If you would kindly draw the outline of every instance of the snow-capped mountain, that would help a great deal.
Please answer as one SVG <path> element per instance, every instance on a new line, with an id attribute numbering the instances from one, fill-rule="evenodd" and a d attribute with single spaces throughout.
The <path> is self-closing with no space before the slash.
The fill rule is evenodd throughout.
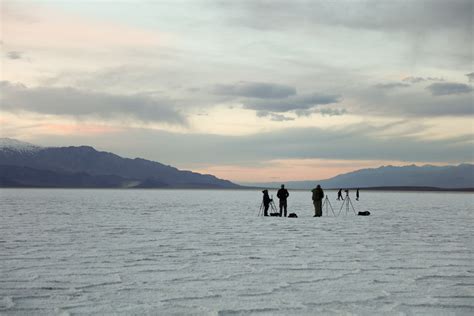
<path id="1" fill-rule="evenodd" d="M 36 152 L 43 148 L 43 147 L 38 146 L 25 142 L 19 141 L 15 139 L 5 138 L 0 138 L 0 150 L 9 150 L 24 153 L 31 153 Z"/>
<path id="2" fill-rule="evenodd" d="M 211 175 L 182 170 L 156 162 L 139 158 L 131 159 L 121 157 L 112 153 L 98 151 L 89 146 L 69 147 L 40 147 L 13 139 L 3 138 L 0 141 L 0 186 L 33 187 L 129 187 L 152 188 L 238 188 L 239 186 L 229 181 L 217 178 Z"/>

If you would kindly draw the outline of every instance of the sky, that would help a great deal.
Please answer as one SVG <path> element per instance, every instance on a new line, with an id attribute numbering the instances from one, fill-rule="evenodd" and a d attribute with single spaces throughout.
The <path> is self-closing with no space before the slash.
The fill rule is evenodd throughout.
<path id="1" fill-rule="evenodd" d="M 325 179 L 344 172 L 387 165 L 429 164 L 436 165 L 474 162 L 473 48 L 474 0 L 284 1 L 219 1 L 97 0 L 17 1 L 1 0 L 0 135 L 44 146 L 88 145 L 129 158 L 139 157 L 239 182 L 251 182 Z"/>

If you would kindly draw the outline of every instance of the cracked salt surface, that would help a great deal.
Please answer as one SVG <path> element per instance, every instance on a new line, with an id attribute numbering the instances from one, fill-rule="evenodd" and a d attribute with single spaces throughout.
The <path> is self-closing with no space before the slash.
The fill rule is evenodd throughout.
<path id="1" fill-rule="evenodd" d="M 474 314 L 474 238 L 472 234 L 474 195 L 459 193 L 411 193 L 361 192 L 362 201 L 353 201 L 357 210 L 370 210 L 373 215 L 366 217 L 349 216 L 312 218 L 311 192 L 290 192 L 289 208 L 300 216 L 296 219 L 257 217 L 261 195 L 259 191 L 170 190 L 97 190 L 1 189 L 0 194 L 0 314 L 207 314 L 230 315 L 253 314 L 283 315 L 296 314 L 339 314 L 349 312 L 359 314 Z M 335 208 L 339 207 L 335 192 L 327 191 Z"/>

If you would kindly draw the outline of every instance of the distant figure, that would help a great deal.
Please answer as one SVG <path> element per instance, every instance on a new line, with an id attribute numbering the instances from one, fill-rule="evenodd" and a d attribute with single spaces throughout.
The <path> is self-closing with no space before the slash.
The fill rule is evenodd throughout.
<path id="1" fill-rule="evenodd" d="M 283 209 L 285 218 L 287 215 L 287 199 L 289 195 L 288 191 L 285 188 L 283 184 L 281 185 L 281 189 L 278 190 L 277 195 L 277 196 L 279 199 L 280 217 L 283 215 Z"/>
<path id="2" fill-rule="evenodd" d="M 357 189 L 356 194 L 356 199 L 358 202 L 359 198 L 359 189 Z"/>
<path id="3" fill-rule="evenodd" d="M 344 200 L 343 196 L 342 195 L 342 190 L 341 188 L 338 192 L 338 195 L 337 200 L 342 200 L 340 199 Z"/>
<path id="4" fill-rule="evenodd" d="M 264 190 L 262 191 L 263 195 L 263 203 L 262 201 L 264 208 L 264 216 L 268 216 L 268 211 L 270 204 L 271 200 L 272 201 L 270 197 L 269 198 L 268 190 Z"/>
<path id="5" fill-rule="evenodd" d="M 324 197 L 324 193 L 320 185 L 319 186 L 318 184 L 316 188 L 312 190 L 312 198 L 315 210 L 315 214 L 314 217 L 318 217 L 322 216 L 322 200 Z"/>

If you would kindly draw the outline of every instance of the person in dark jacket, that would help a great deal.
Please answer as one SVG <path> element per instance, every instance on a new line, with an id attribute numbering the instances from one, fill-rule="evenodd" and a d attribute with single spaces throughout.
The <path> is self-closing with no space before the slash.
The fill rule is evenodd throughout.
<path id="1" fill-rule="evenodd" d="M 263 203 L 262 201 L 264 208 L 264 216 L 268 216 L 268 211 L 270 204 L 271 200 L 272 201 L 270 197 L 269 198 L 268 190 L 264 190 L 262 191 L 263 195 Z"/>
<path id="2" fill-rule="evenodd" d="M 313 204 L 315 209 L 315 213 L 314 217 L 318 217 L 322 216 L 322 201 L 324 197 L 324 193 L 320 185 L 319 186 L 318 184 L 316 188 L 312 190 L 312 196 Z"/>
<path id="3" fill-rule="evenodd" d="M 344 200 L 344 199 L 342 195 L 342 190 L 341 188 L 338 192 L 338 196 L 337 200 L 342 200 L 340 199 Z"/>
<path id="4" fill-rule="evenodd" d="M 289 193 L 285 188 L 283 184 L 281 185 L 281 189 L 278 190 L 277 195 L 277 196 L 279 199 L 280 217 L 283 215 L 283 209 L 285 218 L 287 215 L 287 199 L 289 195 Z"/>
<path id="5" fill-rule="evenodd" d="M 359 189 L 357 189 L 356 194 L 356 200 L 359 201 Z"/>

